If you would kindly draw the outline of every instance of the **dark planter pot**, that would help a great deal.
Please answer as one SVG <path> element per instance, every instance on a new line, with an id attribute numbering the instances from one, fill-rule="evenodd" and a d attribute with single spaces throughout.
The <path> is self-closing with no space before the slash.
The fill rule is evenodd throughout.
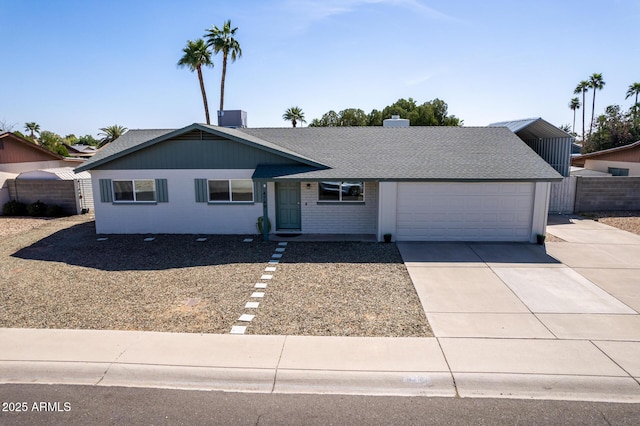
<path id="1" fill-rule="evenodd" d="M 546 237 L 545 235 L 538 234 L 537 237 L 537 244 L 539 245 L 543 245 L 545 241 Z"/>
<path id="2" fill-rule="evenodd" d="M 384 242 L 386 243 L 390 243 L 392 238 L 392 235 L 390 234 L 384 234 L 383 239 L 384 237 Z"/>

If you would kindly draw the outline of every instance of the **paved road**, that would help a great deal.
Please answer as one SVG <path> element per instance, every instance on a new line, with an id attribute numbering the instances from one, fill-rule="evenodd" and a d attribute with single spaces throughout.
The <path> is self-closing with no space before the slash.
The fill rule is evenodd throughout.
<path id="1" fill-rule="evenodd" d="M 286 424 L 305 425 L 325 424 L 358 425 L 382 424 L 387 425 L 415 424 L 478 425 L 640 425 L 640 404 L 623 404 L 529 400 L 351 396 L 317 395 L 254 394 L 111 387 L 56 385 L 0 385 L 0 403 L 26 402 L 27 412 L 0 412 L 0 425 L 27 424 L 31 425 L 150 424 L 173 424 L 276 425 Z M 36 411 L 44 407 L 61 411 Z"/>

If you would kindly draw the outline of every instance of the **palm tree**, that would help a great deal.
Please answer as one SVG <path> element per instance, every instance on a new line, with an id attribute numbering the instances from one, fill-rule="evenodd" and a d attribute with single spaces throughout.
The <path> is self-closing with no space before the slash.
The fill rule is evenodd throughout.
<path id="1" fill-rule="evenodd" d="M 222 52 L 223 56 L 223 64 L 221 81 L 220 100 L 220 106 L 219 111 L 224 111 L 224 87 L 225 83 L 227 62 L 230 54 L 232 63 L 242 56 L 242 51 L 238 41 L 233 37 L 235 34 L 238 28 L 236 27 L 232 29 L 230 20 L 227 20 L 221 29 L 214 25 L 211 29 L 207 30 L 205 36 L 207 40 L 207 47 L 212 47 L 214 55 Z"/>
<path id="2" fill-rule="evenodd" d="M 605 83 L 603 77 L 601 73 L 595 73 L 590 76 L 589 81 L 589 87 L 593 89 L 592 118 L 591 116 L 590 130 L 589 134 L 591 136 L 594 119 L 595 109 L 595 104 L 596 90 L 600 90 L 604 87 Z"/>
<path id="3" fill-rule="evenodd" d="M 204 39 L 199 39 L 194 41 L 188 40 L 186 47 L 183 50 L 184 55 L 180 59 L 177 64 L 180 67 L 187 67 L 192 72 L 197 71 L 202 96 L 204 105 L 206 120 L 206 124 L 210 124 L 210 118 L 207 99 L 204 84 L 202 72 L 202 66 L 214 67 L 211 58 L 211 53 L 208 49 Z"/>
<path id="4" fill-rule="evenodd" d="M 636 119 L 637 117 L 638 103 L 638 97 L 640 93 L 640 83 L 636 82 L 629 86 L 625 99 L 627 99 L 632 96 L 635 96 L 635 102 L 633 107 L 634 109 L 634 115 Z"/>
<path id="5" fill-rule="evenodd" d="M 573 98 L 572 98 L 569 104 L 569 108 L 574 111 L 573 112 L 573 122 L 572 133 L 575 134 L 575 128 L 576 110 L 581 108 L 581 104 L 579 98 L 575 97 Z"/>
<path id="6" fill-rule="evenodd" d="M 25 130 L 30 132 L 30 138 L 34 140 L 35 140 L 35 133 L 41 134 L 40 133 L 40 127 L 37 123 L 33 122 L 27 122 L 29 123 L 25 123 Z"/>
<path id="7" fill-rule="evenodd" d="M 282 117 L 286 121 L 291 121 L 293 127 L 296 127 L 297 122 L 306 123 L 306 121 L 304 117 L 304 113 L 300 107 L 294 106 L 295 107 L 288 108 L 285 112 Z"/>
<path id="8" fill-rule="evenodd" d="M 97 135 L 104 135 L 100 142 L 99 147 L 101 147 L 115 140 L 124 134 L 128 130 L 126 127 L 118 125 L 114 125 L 103 128 L 100 128 L 101 132 Z"/>
<path id="9" fill-rule="evenodd" d="M 584 107 L 585 101 L 585 96 L 590 86 L 588 81 L 582 80 L 577 86 L 574 91 L 574 94 L 582 94 L 582 104 Z M 582 139 L 584 142 L 585 138 L 585 108 L 583 108 L 582 113 Z"/>

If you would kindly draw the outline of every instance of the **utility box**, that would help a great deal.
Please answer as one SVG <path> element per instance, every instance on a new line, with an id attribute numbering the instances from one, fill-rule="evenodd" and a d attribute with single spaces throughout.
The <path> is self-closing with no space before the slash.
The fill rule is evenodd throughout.
<path id="1" fill-rule="evenodd" d="M 222 127 L 235 128 L 247 128 L 247 112 L 240 110 L 225 110 L 223 111 L 218 111 L 218 126 Z"/>

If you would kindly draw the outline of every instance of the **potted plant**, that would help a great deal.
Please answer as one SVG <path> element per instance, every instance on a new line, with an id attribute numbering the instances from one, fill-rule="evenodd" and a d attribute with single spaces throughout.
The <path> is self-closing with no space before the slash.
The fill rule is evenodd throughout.
<path id="1" fill-rule="evenodd" d="M 537 237 L 537 244 L 539 245 L 543 245 L 545 241 L 546 237 L 544 234 L 537 234 L 536 239 Z"/>
<path id="2" fill-rule="evenodd" d="M 387 233 L 383 235 L 384 241 L 386 243 L 390 243 L 392 238 L 392 234 L 391 233 Z"/>

